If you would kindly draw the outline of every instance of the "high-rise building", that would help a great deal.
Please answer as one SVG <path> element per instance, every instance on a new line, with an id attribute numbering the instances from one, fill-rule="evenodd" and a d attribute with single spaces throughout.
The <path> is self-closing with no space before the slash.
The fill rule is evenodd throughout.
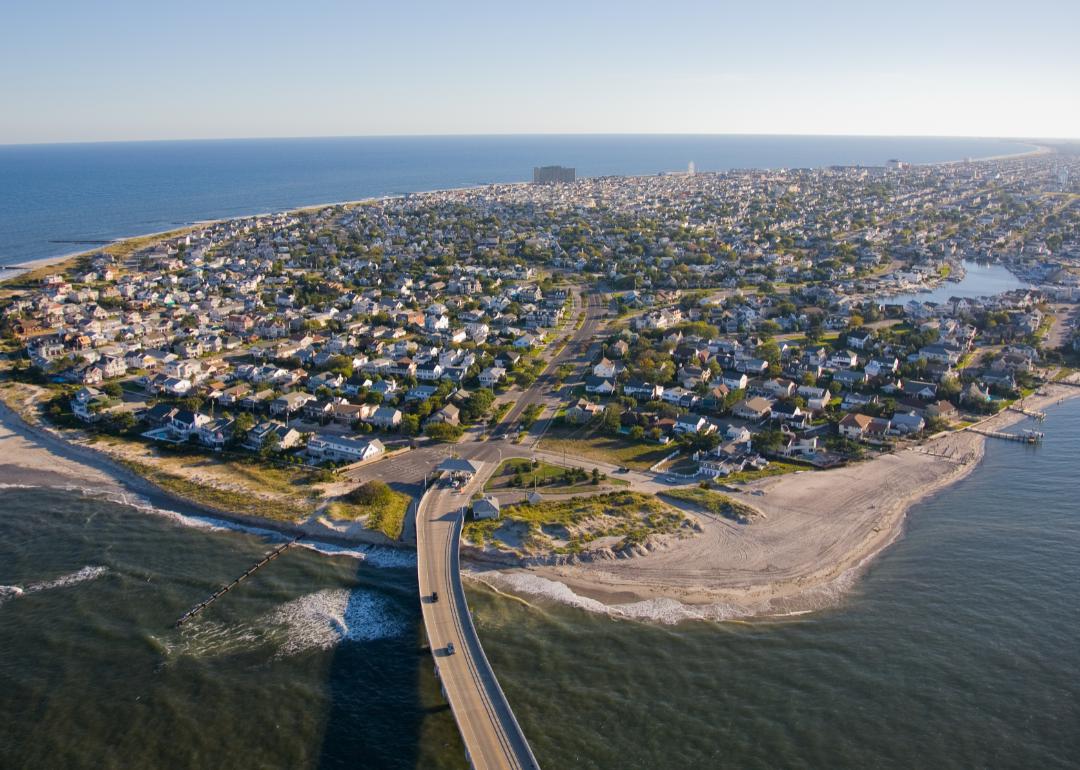
<path id="1" fill-rule="evenodd" d="M 546 166 L 544 167 L 534 167 L 533 174 L 533 184 L 574 183 L 576 176 L 576 168 L 557 166 Z"/>

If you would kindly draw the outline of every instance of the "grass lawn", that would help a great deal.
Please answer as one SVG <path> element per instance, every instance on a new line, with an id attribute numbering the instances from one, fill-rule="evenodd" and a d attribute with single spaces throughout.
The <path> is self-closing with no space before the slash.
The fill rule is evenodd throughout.
<path id="1" fill-rule="evenodd" d="M 769 466 L 761 470 L 751 470 L 738 472 L 718 479 L 720 483 L 745 482 L 801 471 L 811 471 L 816 469 L 812 466 L 773 460 L 769 460 Z"/>
<path id="2" fill-rule="evenodd" d="M 748 523 L 755 513 L 751 507 L 738 502 L 721 493 L 696 487 L 688 487 L 680 489 L 674 489 L 660 493 L 660 496 L 691 503 L 709 512 L 744 524 Z"/>
<path id="3" fill-rule="evenodd" d="M 536 467 L 529 459 L 512 458 L 503 460 L 484 487 L 485 491 L 528 489 L 534 486 L 541 487 L 545 493 L 562 493 L 574 491 L 589 491 L 592 486 L 590 469 L 583 468 L 589 475 L 586 480 L 568 485 L 563 482 L 564 472 L 570 468 L 541 461 Z M 619 486 L 627 486 L 628 482 L 622 479 L 609 478 L 601 480 L 601 484 Z M 523 485 L 513 486 L 510 481 L 515 478 L 520 468 Z"/>
<path id="4" fill-rule="evenodd" d="M 531 553 L 545 552 L 572 553 L 582 550 L 587 543 L 602 537 L 621 537 L 617 549 L 642 542 L 651 534 L 670 533 L 676 531 L 686 519 L 685 515 L 652 496 L 633 492 L 617 492 L 589 497 L 577 497 L 556 501 L 545 501 L 536 505 L 522 504 L 503 507 L 500 519 L 467 522 L 464 530 L 466 538 L 473 543 L 494 545 Z"/>
<path id="5" fill-rule="evenodd" d="M 295 521 L 314 512 L 313 500 L 295 495 L 290 496 L 282 495 L 275 498 L 268 498 L 240 490 L 225 488 L 197 481 L 159 466 L 127 459 L 117 459 L 128 469 L 165 490 L 185 499 L 230 513 L 288 521 Z"/>
<path id="6" fill-rule="evenodd" d="M 567 454 L 567 461 L 574 460 L 588 466 L 588 460 L 577 458 L 593 458 L 597 460 L 638 470 L 646 470 L 675 450 L 673 446 L 665 446 L 633 440 L 619 436 L 613 437 L 597 433 L 588 428 L 584 430 L 559 427 L 552 427 L 540 441 L 540 448 L 546 451 Z"/>
<path id="7" fill-rule="evenodd" d="M 412 499 L 403 493 L 391 489 L 391 497 L 383 504 L 378 506 L 360 505 L 340 500 L 331 503 L 326 510 L 333 518 L 356 519 L 366 517 L 365 525 L 368 529 L 382 533 L 392 540 L 399 539 L 402 533 L 405 517 Z"/>

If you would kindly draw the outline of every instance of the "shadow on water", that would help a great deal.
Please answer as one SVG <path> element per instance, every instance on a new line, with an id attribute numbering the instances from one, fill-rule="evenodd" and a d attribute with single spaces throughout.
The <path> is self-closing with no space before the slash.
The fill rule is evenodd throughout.
<path id="1" fill-rule="evenodd" d="M 316 768 L 466 768 L 463 748 L 450 711 L 435 678 L 418 605 L 415 572 L 394 569 L 396 584 L 389 592 L 383 581 L 378 590 L 391 598 L 402 615 L 409 618 L 409 625 L 404 634 L 362 642 L 344 641 L 335 648 L 326 676 L 330 704 Z M 345 618 L 363 617 L 364 590 L 352 591 Z M 360 563 L 355 575 L 359 589 L 371 584 L 370 568 Z"/>

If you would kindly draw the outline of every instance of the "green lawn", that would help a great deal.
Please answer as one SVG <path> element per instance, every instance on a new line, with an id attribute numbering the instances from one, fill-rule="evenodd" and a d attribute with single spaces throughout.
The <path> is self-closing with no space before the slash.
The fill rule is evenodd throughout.
<path id="1" fill-rule="evenodd" d="M 351 503 L 341 500 L 331 503 L 327 509 L 328 513 L 335 518 L 350 519 L 366 518 L 365 525 L 367 529 L 380 532 L 392 540 L 398 540 L 402 533 L 406 514 L 412 499 L 406 494 L 392 490 L 390 497 L 385 503 L 376 507 Z"/>
<path id="2" fill-rule="evenodd" d="M 722 483 L 739 482 L 745 482 L 801 471 L 810 471 L 815 470 L 812 466 L 773 460 L 771 460 L 766 468 L 758 470 L 741 471 L 719 479 Z"/>
<path id="3" fill-rule="evenodd" d="M 672 445 L 663 446 L 622 437 L 613 437 L 593 432 L 589 427 L 583 430 L 552 427 L 541 441 L 539 446 L 545 451 L 568 454 L 567 461 L 580 462 L 584 465 L 588 465 L 588 460 L 577 458 L 592 458 L 607 463 L 624 466 L 637 470 L 645 470 L 666 457 L 676 448 Z"/>
<path id="4" fill-rule="evenodd" d="M 571 468 L 540 461 L 534 468 L 531 460 L 518 458 L 504 459 L 484 487 L 485 491 L 528 489 L 534 487 L 542 488 L 544 492 L 557 494 L 577 491 L 586 492 L 592 487 L 591 468 L 581 468 L 587 475 L 587 479 L 568 485 L 563 481 L 564 473 Z M 609 477 L 601 480 L 601 484 L 612 486 L 625 486 L 629 484 L 624 480 Z M 520 472 L 522 483 L 519 487 L 510 483 Z"/>

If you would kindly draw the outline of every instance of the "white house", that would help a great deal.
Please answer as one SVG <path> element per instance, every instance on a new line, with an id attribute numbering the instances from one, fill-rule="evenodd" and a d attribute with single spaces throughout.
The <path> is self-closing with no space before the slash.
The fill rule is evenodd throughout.
<path id="1" fill-rule="evenodd" d="M 316 434 L 308 441 L 307 450 L 316 459 L 354 462 L 369 460 L 379 456 L 385 452 L 385 446 L 377 439 L 354 439 L 325 434 Z"/>

